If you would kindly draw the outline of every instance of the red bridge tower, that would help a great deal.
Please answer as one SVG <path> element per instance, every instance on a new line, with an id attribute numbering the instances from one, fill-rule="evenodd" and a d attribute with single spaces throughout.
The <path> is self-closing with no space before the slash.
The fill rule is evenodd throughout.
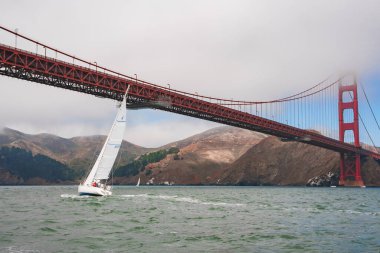
<path id="1" fill-rule="evenodd" d="M 352 131 L 354 136 L 354 145 L 358 148 L 360 148 L 359 133 L 359 124 L 358 102 L 357 83 L 355 77 L 352 85 L 343 85 L 341 80 L 339 87 L 339 102 L 338 106 L 339 116 L 339 139 L 341 142 L 345 142 L 345 133 L 348 131 Z M 346 186 L 357 186 L 359 187 L 364 186 L 361 176 L 361 158 L 359 153 L 345 153 L 341 152 L 340 155 L 340 176 L 339 185 Z M 347 110 L 353 112 L 353 121 L 348 123 L 345 119 L 345 114 L 343 113 Z M 344 98 L 349 98 L 349 101 L 344 101 Z"/>

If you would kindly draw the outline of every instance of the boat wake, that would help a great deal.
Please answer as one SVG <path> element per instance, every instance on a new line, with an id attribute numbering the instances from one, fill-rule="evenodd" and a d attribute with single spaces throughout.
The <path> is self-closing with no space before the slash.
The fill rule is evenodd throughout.
<path id="1" fill-rule="evenodd" d="M 80 196 L 76 194 L 61 194 L 60 198 L 61 196 L 61 198 L 76 199 L 82 199 L 91 197 L 92 196 L 86 195 L 84 195 Z"/>
<path id="2" fill-rule="evenodd" d="M 11 247 L 0 248 L 0 252 L 18 253 L 40 253 L 40 251 L 39 250 L 29 249 L 23 247 L 17 246 L 9 246 Z"/>
<path id="3" fill-rule="evenodd" d="M 137 198 L 154 199 L 158 199 L 170 201 L 181 202 L 204 205 L 220 206 L 233 207 L 241 207 L 245 206 L 245 204 L 237 203 L 214 202 L 215 201 L 202 201 L 198 199 L 190 197 L 182 197 L 175 195 L 155 195 L 141 194 L 137 194 L 135 195 L 119 195 L 119 197 L 126 198 Z"/>

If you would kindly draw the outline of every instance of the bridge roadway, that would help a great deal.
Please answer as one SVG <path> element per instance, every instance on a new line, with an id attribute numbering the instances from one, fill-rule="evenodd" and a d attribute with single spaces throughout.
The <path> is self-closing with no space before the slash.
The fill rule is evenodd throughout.
<path id="1" fill-rule="evenodd" d="M 121 100 L 128 86 L 131 86 L 127 101 L 130 107 L 137 106 L 143 106 L 162 110 L 229 125 L 306 143 L 312 145 L 343 153 L 354 153 L 380 160 L 380 154 L 345 143 L 322 135 L 317 133 L 297 128 L 221 105 L 205 101 L 180 92 L 132 78 L 101 71 L 97 68 L 93 69 L 84 67 L 4 45 L 0 44 L 0 74 L 11 77 L 44 84 L 116 100 Z"/>

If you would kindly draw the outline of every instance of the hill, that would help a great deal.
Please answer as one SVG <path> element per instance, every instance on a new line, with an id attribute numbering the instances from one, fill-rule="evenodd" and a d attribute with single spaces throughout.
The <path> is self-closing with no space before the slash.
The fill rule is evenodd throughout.
<path id="1" fill-rule="evenodd" d="M 74 170 L 77 177 L 74 179 L 77 181 L 85 175 L 94 163 L 97 155 L 100 151 L 107 136 L 98 135 L 94 136 L 84 136 L 69 138 L 68 139 L 49 134 L 39 134 L 33 135 L 27 134 L 8 128 L 3 128 L 0 132 L 0 147 L 17 148 L 29 152 L 34 156 L 40 155 L 51 159 L 65 166 Z M 153 149 L 146 148 L 124 141 L 123 141 L 117 161 L 116 166 L 124 165 L 132 161 L 139 156 L 153 150 Z M 23 179 L 18 182 L 23 182 Z"/>
<path id="2" fill-rule="evenodd" d="M 166 155 L 165 158 L 158 162 L 148 164 L 140 173 L 131 177 L 123 177 L 115 178 L 114 182 L 122 184 L 134 184 L 140 176 L 141 183 L 162 184 L 168 183 L 181 184 L 190 184 L 194 185 L 201 184 L 213 184 L 225 167 L 233 162 L 246 152 L 250 148 L 260 142 L 267 135 L 237 128 L 223 126 L 206 131 L 177 142 L 171 143 L 160 148 L 165 149 L 176 147 L 179 151 L 175 154 Z"/>
<path id="3" fill-rule="evenodd" d="M 72 183 L 78 176 L 75 171 L 63 164 L 49 157 L 40 154 L 34 155 L 29 151 L 23 149 L 12 147 L 0 147 L 0 184 L 38 184 L 61 183 Z"/>
<path id="4" fill-rule="evenodd" d="M 125 141 L 122 144 L 121 151 L 115 165 L 113 183 L 118 184 L 135 184 L 140 176 L 142 184 L 221 185 L 324 185 L 336 184 L 339 175 L 339 155 L 332 151 L 296 142 L 283 142 L 278 138 L 242 129 L 230 127 L 218 127 L 176 142 L 171 143 L 155 149 L 144 148 Z M 39 184 L 78 183 L 92 166 L 105 140 L 106 136 L 84 136 L 65 139 L 56 135 L 45 134 L 29 135 L 6 127 L 0 133 L 0 184 Z M 368 158 L 362 158 L 362 176 L 366 185 L 380 185 L 380 166 L 378 162 Z"/>
<path id="5" fill-rule="evenodd" d="M 327 178 L 328 173 L 336 181 L 332 183 L 336 185 L 339 177 L 339 154 L 329 150 L 297 142 L 281 142 L 279 138 L 273 137 L 268 137 L 250 149 L 242 156 L 233 163 L 227 167 L 222 175 L 219 183 L 230 185 L 296 185 L 303 186 L 307 184 L 310 179 L 317 177 L 323 177 Z M 362 176 L 364 181 L 367 186 L 371 186 L 380 185 L 380 164 L 370 158 L 362 158 Z M 331 183 L 327 181 L 327 186 Z"/>

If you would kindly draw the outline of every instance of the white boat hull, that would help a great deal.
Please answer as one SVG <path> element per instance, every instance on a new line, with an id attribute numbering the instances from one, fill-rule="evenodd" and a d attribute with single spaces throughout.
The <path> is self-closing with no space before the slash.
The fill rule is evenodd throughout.
<path id="1" fill-rule="evenodd" d="M 112 195 L 112 192 L 109 190 L 108 190 L 102 188 L 85 185 L 79 185 L 78 190 L 79 195 L 100 196 L 108 196 Z"/>

